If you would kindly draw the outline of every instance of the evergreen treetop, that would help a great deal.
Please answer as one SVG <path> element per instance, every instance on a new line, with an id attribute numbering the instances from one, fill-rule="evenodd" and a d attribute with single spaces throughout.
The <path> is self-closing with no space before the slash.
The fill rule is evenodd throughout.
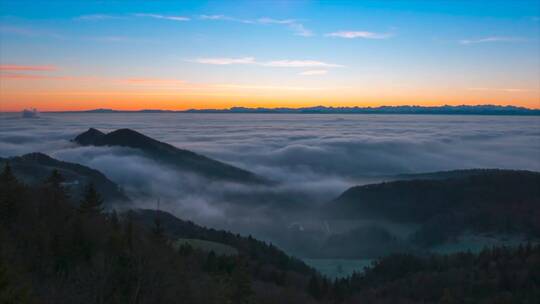
<path id="1" fill-rule="evenodd" d="M 93 183 L 89 183 L 86 187 L 84 193 L 83 198 L 79 206 L 79 212 L 83 214 L 89 214 L 93 215 L 101 213 L 103 210 L 103 200 L 101 196 L 97 191 Z"/>

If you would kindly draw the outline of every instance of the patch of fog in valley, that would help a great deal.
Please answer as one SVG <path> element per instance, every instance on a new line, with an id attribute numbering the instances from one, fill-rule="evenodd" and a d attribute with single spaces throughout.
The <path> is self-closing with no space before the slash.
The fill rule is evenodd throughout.
<path id="1" fill-rule="evenodd" d="M 498 168 L 540 170 L 540 117 L 476 116 L 382 115 L 222 114 L 54 114 L 44 113 L 38 118 L 22 119 L 19 115 L 0 114 L 0 156 L 14 156 L 32 152 L 42 152 L 61 160 L 79 163 L 99 170 L 121 186 L 140 208 L 155 208 L 158 198 L 161 203 L 160 207 L 184 219 L 189 219 L 201 224 L 251 235 L 274 242 L 291 252 L 300 255 L 309 255 L 307 248 L 317 249 L 329 235 L 347 232 L 359 226 L 381 226 L 400 238 L 406 238 L 414 228 L 386 223 L 367 223 L 355 221 L 321 221 L 312 208 L 331 200 L 351 186 L 386 180 L 397 174 L 473 168 Z M 136 150 L 118 147 L 80 147 L 69 140 L 91 127 L 106 132 L 121 128 L 130 128 L 161 141 L 217 159 L 254 172 L 277 182 L 275 186 L 258 186 L 212 181 L 188 172 L 181 172 L 145 157 Z"/>

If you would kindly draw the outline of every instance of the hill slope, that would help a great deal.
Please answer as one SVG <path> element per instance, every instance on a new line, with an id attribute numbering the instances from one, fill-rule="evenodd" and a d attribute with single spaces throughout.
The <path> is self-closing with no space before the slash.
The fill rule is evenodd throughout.
<path id="1" fill-rule="evenodd" d="M 301 261 L 295 258 L 290 257 L 285 253 L 276 247 L 272 245 L 255 239 L 250 236 L 245 237 L 222 230 L 218 230 L 211 228 L 202 227 L 190 221 L 182 220 L 166 212 L 147 209 L 137 209 L 132 212 L 133 220 L 142 226 L 150 228 L 153 227 L 156 218 L 159 218 L 164 231 L 167 236 L 172 239 L 196 239 L 214 242 L 224 244 L 234 248 L 241 254 L 249 257 L 256 263 L 274 268 L 283 271 L 287 269 L 304 274 L 312 274 L 313 270 Z"/>
<path id="2" fill-rule="evenodd" d="M 437 178 L 437 174 L 428 175 L 431 179 L 413 179 L 352 187 L 344 192 L 336 199 L 323 207 L 323 217 L 337 219 L 368 219 L 381 220 L 399 223 L 421 224 L 420 234 L 432 234 L 436 233 L 446 234 L 459 234 L 465 231 L 519 233 L 531 236 L 540 236 L 540 173 L 525 171 L 501 170 L 473 170 L 466 172 L 441 172 L 447 178 Z"/>
<path id="3" fill-rule="evenodd" d="M 5 162 L 9 162 L 15 174 L 25 182 L 29 184 L 35 185 L 43 182 L 51 173 L 55 169 L 59 171 L 65 179 L 65 183 L 71 191 L 69 192 L 77 198 L 88 183 L 92 182 L 96 188 L 103 196 L 107 205 L 115 203 L 129 203 L 130 199 L 126 196 L 116 183 L 110 180 L 102 173 L 97 170 L 79 164 L 61 161 L 50 157 L 42 153 L 32 153 L 17 157 L 0 158 L 0 166 L 3 168 Z"/>
<path id="4" fill-rule="evenodd" d="M 130 129 L 120 129 L 106 134 L 91 127 L 90 129 L 74 138 L 73 141 L 81 145 L 106 146 L 121 146 L 141 150 L 149 157 L 159 162 L 170 165 L 182 170 L 186 170 L 213 179 L 245 183 L 263 183 L 267 181 L 251 172 L 250 172 L 187 150 L 177 148 L 167 143 L 161 142 L 135 131 Z"/>
<path id="5" fill-rule="evenodd" d="M 72 207 L 62 185 L 51 183 L 38 187 L 23 185 L 5 169 L 0 174 L 0 303 L 179 303 L 207 304 L 218 303 L 382 303 L 537 303 L 540 298 L 540 246 L 521 246 L 517 248 L 495 248 L 485 250 L 478 254 L 464 253 L 423 257 L 399 254 L 380 259 L 363 272 L 333 282 L 311 271 L 295 270 L 292 264 L 273 264 L 272 247 L 262 250 L 264 243 L 222 231 L 214 231 L 175 218 L 170 214 L 148 211 L 136 211 L 120 218 L 115 214 L 87 213 Z M 241 242 L 238 256 L 217 255 L 185 246 L 174 248 L 156 222 L 152 228 L 139 225 L 137 215 L 146 221 L 158 218 L 169 233 L 218 237 L 226 243 Z"/>
<path id="6" fill-rule="evenodd" d="M 219 255 L 189 246 L 175 247 L 162 231 L 141 226 L 129 213 L 124 217 L 118 217 L 116 213 L 104 214 L 97 209 L 83 209 L 73 208 L 74 203 L 60 183 L 49 182 L 38 187 L 21 184 L 6 166 L 0 174 L 0 303 L 138 303 L 142 304 L 159 303 L 288 303 L 314 303 L 305 290 L 309 277 L 290 268 L 285 264 L 280 268 L 273 267 L 271 263 L 266 263 L 265 256 L 256 258 L 242 254 L 231 256 Z M 258 241 L 249 242 L 245 238 L 246 246 Z"/>

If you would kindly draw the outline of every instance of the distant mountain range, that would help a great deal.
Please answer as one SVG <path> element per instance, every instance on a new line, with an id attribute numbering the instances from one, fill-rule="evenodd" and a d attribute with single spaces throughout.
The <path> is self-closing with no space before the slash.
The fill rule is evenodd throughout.
<path id="1" fill-rule="evenodd" d="M 180 111 L 163 110 L 155 109 L 146 109 L 135 111 L 121 111 L 110 109 L 96 109 L 84 111 L 75 111 L 70 113 L 169 113 L 248 113 L 293 114 L 422 114 L 461 115 L 540 115 L 540 109 L 531 109 L 523 107 L 509 106 L 485 105 L 474 105 L 476 106 L 465 105 L 453 106 L 446 105 L 442 106 L 391 106 L 369 107 L 330 107 L 320 106 L 297 108 L 261 108 L 234 107 L 227 109 L 192 109 Z"/>
<path id="2" fill-rule="evenodd" d="M 120 129 L 106 134 L 94 128 L 90 129 L 74 138 L 73 141 L 84 146 L 119 146 L 132 148 L 141 151 L 147 156 L 155 161 L 210 178 L 218 180 L 245 183 L 265 183 L 269 181 L 251 172 L 207 157 L 188 150 L 180 149 L 166 143 L 156 140 L 131 129 Z"/>

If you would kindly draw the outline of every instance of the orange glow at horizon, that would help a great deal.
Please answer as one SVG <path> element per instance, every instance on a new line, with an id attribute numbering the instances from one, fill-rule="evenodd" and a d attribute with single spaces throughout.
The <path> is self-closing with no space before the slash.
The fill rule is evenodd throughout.
<path id="1" fill-rule="evenodd" d="M 340 87 L 302 87 L 273 85 L 235 84 L 198 84 L 175 79 L 131 78 L 120 79 L 93 77 L 75 77 L 24 73 L 29 69 L 33 71 L 47 70 L 49 66 L 17 66 L 16 71 L 11 70 L 0 73 L 0 111 L 5 112 L 20 111 L 27 108 L 35 108 L 41 111 L 73 111 L 103 108 L 122 110 L 158 109 L 167 110 L 210 109 L 224 109 L 237 106 L 248 107 L 288 107 L 295 108 L 321 105 L 339 107 L 350 107 L 414 105 L 425 106 L 456 105 L 475 105 L 486 104 L 519 106 L 536 109 L 540 109 L 540 90 L 473 88 L 428 88 L 422 89 L 383 85 L 362 88 Z"/>
<path id="2" fill-rule="evenodd" d="M 497 100 L 489 97 L 471 98 L 455 99 L 447 96 L 443 98 L 411 97 L 389 97 L 377 99 L 372 97 L 354 97 L 334 99 L 315 96 L 309 97 L 253 97 L 244 95 L 232 96 L 206 96 L 135 94 L 131 95 L 127 94 L 116 95 L 109 92 L 100 94 L 100 93 L 87 94 L 83 93 L 37 95 L 32 94 L 24 95 L 0 94 L 0 112 L 15 112 L 30 108 L 35 108 L 41 111 L 75 111 L 102 108 L 118 110 L 133 110 L 150 109 L 173 110 L 202 109 L 225 109 L 238 106 L 254 108 L 259 107 L 273 108 L 278 107 L 287 107 L 294 108 L 315 106 L 352 107 L 356 106 L 366 107 L 410 105 L 427 106 L 458 105 L 477 105 L 490 104 L 504 106 L 508 105 L 519 106 L 535 109 L 540 109 L 540 102 L 534 97 L 527 100 L 522 99 L 510 102 L 506 99 Z"/>

